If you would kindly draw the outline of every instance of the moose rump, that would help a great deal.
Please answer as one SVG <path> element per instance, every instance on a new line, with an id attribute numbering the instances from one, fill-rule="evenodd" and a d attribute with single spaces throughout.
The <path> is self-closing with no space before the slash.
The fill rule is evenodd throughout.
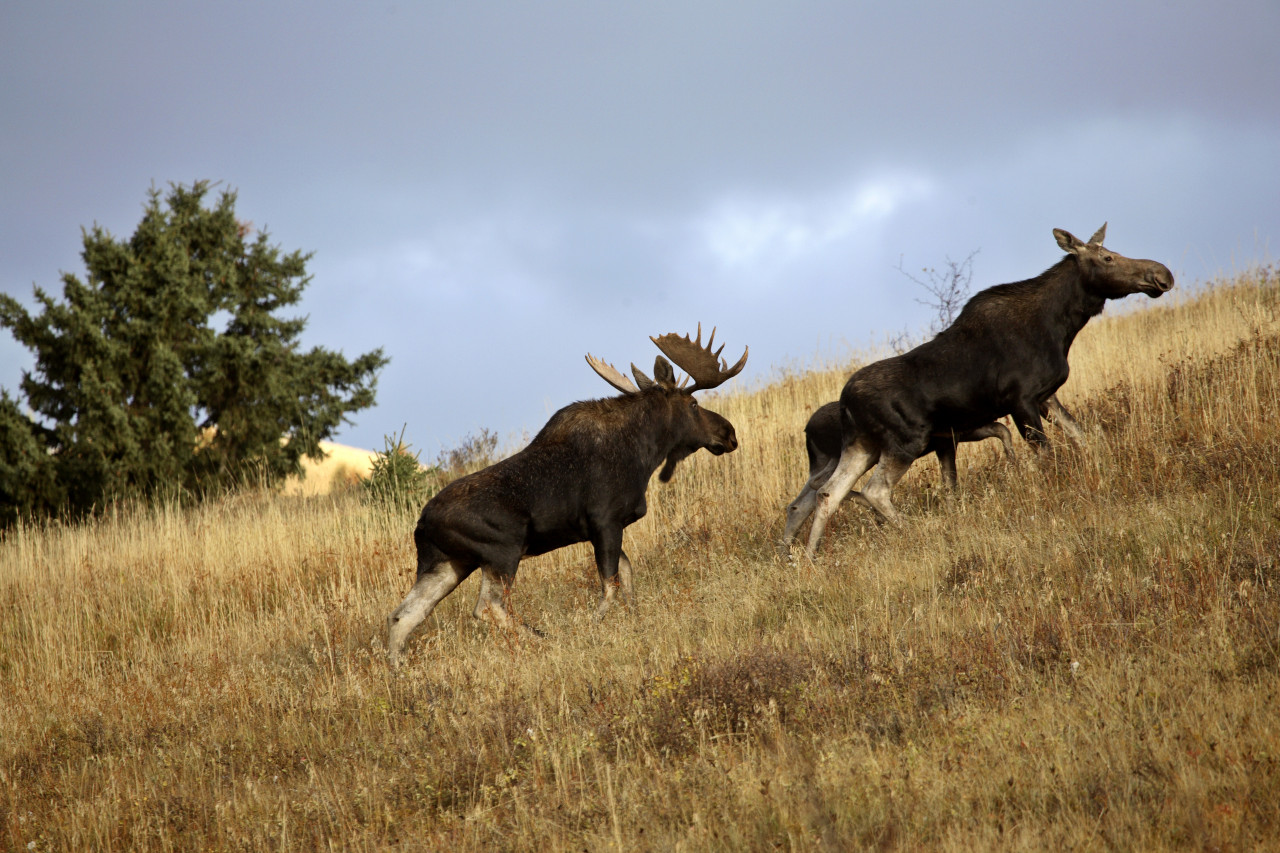
<path id="1" fill-rule="evenodd" d="M 459 583 L 480 568 L 481 585 L 473 615 L 505 627 L 513 623 L 502 598 L 512 588 L 520 560 L 579 542 L 592 543 L 602 590 L 595 617 L 602 619 L 620 588 L 624 600 L 632 600 L 631 563 L 622 548 L 623 530 L 647 513 L 646 492 L 651 475 L 661 465 L 660 480 L 669 481 L 679 461 L 703 448 L 716 455 L 734 451 L 739 443 L 729 420 L 700 406 L 692 392 L 717 386 L 744 369 L 747 353 L 731 369 L 711 351 L 715 331 L 704 349 L 699 332 L 697 340 L 670 334 L 652 340 L 694 380 L 691 387 L 678 382 L 670 363 L 659 355 L 652 380 L 632 365 L 639 388 L 610 365 L 588 356 L 592 369 L 624 394 L 618 397 L 574 403 L 556 412 L 526 448 L 505 460 L 449 484 L 426 504 L 413 534 L 418 556 L 415 586 L 388 619 L 390 660 L 397 663 L 407 637 Z"/>

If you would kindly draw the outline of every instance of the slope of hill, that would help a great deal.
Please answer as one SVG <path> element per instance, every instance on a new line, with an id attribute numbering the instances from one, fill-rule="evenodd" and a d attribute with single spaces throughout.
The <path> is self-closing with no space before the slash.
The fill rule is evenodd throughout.
<path id="1" fill-rule="evenodd" d="M 319 444 L 327 455 L 325 459 L 317 462 L 304 457 L 303 462 L 304 477 L 299 478 L 291 477 L 286 480 L 282 489 L 283 494 L 294 496 L 310 496 L 321 495 L 350 486 L 362 478 L 367 477 L 371 469 L 376 452 L 331 442 L 323 441 Z"/>
<path id="2" fill-rule="evenodd" d="M 1037 458 L 1019 441 L 1017 467 L 986 445 L 960 448 L 960 492 L 950 505 L 939 497 L 936 465 L 919 463 L 894 493 L 907 525 L 881 530 L 865 511 L 847 504 L 834 518 L 817 561 L 782 562 L 773 553 L 785 506 L 806 475 L 801 430 L 810 411 L 837 396 L 845 370 L 790 376 L 753 393 L 709 395 L 705 403 L 737 424 L 740 451 L 688 459 L 670 484 L 650 486 L 650 514 L 626 534 L 640 601 L 597 624 L 590 618 L 598 587 L 588 548 L 573 547 L 523 563 L 510 609 L 547 635 L 538 642 L 494 630 L 469 618 L 477 581 L 467 580 L 410 642 L 406 667 L 394 674 L 384 665 L 385 619 L 413 580 L 412 513 L 372 508 L 348 493 L 306 501 L 250 494 L 196 509 L 119 510 L 90 526 L 16 529 L 0 543 L 0 845 L 16 849 L 710 849 L 1264 849 L 1280 838 L 1280 310 L 1280 281 L 1267 270 L 1093 321 L 1077 340 L 1063 397 L 1093 433 L 1085 447 L 1065 443 Z"/>

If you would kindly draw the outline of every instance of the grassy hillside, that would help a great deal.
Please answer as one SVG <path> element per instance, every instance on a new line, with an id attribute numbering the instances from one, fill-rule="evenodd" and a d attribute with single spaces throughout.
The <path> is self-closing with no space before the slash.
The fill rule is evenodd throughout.
<path id="1" fill-rule="evenodd" d="M 1019 441 L 1019 466 L 1005 465 L 994 441 L 960 449 L 961 493 L 952 505 L 939 498 L 936 464 L 918 463 L 894 494 L 909 523 L 901 530 L 878 529 L 867 511 L 846 505 L 833 520 L 817 563 L 779 561 L 773 552 L 784 508 L 806 475 L 801 429 L 811 410 L 838 395 L 844 370 L 789 377 L 754 393 L 709 395 L 706 403 L 737 424 L 740 452 L 688 460 L 670 485 L 652 484 L 649 516 L 627 532 L 640 602 L 592 623 L 597 584 L 589 552 L 580 546 L 523 563 L 511 609 L 548 636 L 533 642 L 470 620 L 478 580 L 467 580 L 410 642 L 406 667 L 394 674 L 384 664 L 385 618 L 412 583 L 412 517 L 368 508 L 351 494 L 303 499 L 249 495 L 196 510 L 117 511 L 89 526 L 17 530 L 0 542 L 0 840 L 6 849 L 858 849 L 1254 849 L 1280 846 L 1280 300 L 1280 281 L 1265 271 L 1096 320 L 1080 335 L 1061 397 L 1095 432 L 1086 448 L 1063 444 L 1038 459 Z"/>

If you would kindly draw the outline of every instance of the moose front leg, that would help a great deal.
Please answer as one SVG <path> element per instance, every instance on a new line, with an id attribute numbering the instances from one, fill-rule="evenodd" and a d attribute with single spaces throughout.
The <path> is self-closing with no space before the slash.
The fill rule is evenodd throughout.
<path id="1" fill-rule="evenodd" d="M 632 577 L 631 564 L 621 547 L 621 530 L 603 532 L 592 538 L 598 571 L 601 583 L 601 597 L 594 615 L 597 621 L 601 620 L 610 608 L 618 589 L 621 588 L 623 599 L 630 605 L 632 601 Z"/>
<path id="2" fill-rule="evenodd" d="M 1035 449 L 1043 449 L 1049 444 L 1044 432 L 1039 405 L 1029 401 L 1024 400 L 1019 402 L 1012 413 L 1015 424 L 1026 441 Z"/>
<path id="3" fill-rule="evenodd" d="M 1086 443 L 1087 437 L 1084 429 L 1080 422 L 1060 403 L 1055 394 L 1046 399 L 1041 408 L 1042 413 L 1051 421 L 1056 424 L 1073 440 L 1081 444 Z"/>
<path id="4" fill-rule="evenodd" d="M 634 603 L 632 565 L 625 551 L 620 551 L 617 576 L 619 583 L 619 588 L 624 602 L 629 606 L 633 606 Z"/>
<path id="5" fill-rule="evenodd" d="M 950 503 L 953 494 L 957 489 L 956 442 L 949 436 L 939 440 L 935 454 L 941 470 L 941 477 L 944 485 L 946 500 Z"/>
<path id="6" fill-rule="evenodd" d="M 513 559 L 500 561 L 482 568 L 480 589 L 473 614 L 476 619 L 483 621 L 487 619 L 501 629 L 514 629 L 534 638 L 541 636 L 540 632 L 522 623 L 517 617 L 513 617 L 505 607 L 514 586 L 519 560 L 518 554 Z"/>

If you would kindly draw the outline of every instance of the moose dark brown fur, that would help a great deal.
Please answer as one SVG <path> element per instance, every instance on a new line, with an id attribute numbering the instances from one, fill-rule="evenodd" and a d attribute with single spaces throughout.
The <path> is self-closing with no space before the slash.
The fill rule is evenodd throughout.
<path id="1" fill-rule="evenodd" d="M 651 340 L 695 381 L 690 387 L 678 382 L 670 362 L 658 355 L 652 380 L 632 365 L 638 387 L 611 366 L 588 355 L 590 365 L 623 395 L 613 398 L 575 403 L 558 410 L 524 450 L 483 470 L 450 483 L 425 505 L 416 528 L 417 574 L 411 591 L 388 619 L 390 661 L 397 663 L 407 638 L 445 596 L 479 567 L 483 572 L 474 616 L 506 626 L 512 623 L 502 597 L 513 585 L 520 559 L 580 542 L 591 542 L 602 587 L 596 618 L 606 614 L 618 588 L 627 602 L 632 598 L 631 563 L 622 548 L 623 530 L 647 513 L 646 490 L 653 472 L 661 465 L 660 480 L 669 481 L 678 462 L 704 447 L 716 456 L 737 449 L 736 431 L 726 418 L 700 407 L 692 392 L 718 386 L 744 369 L 747 353 L 731 368 L 712 349 L 715 332 L 703 348 L 699 331 L 696 341 L 670 333 Z"/>
<path id="2" fill-rule="evenodd" d="M 891 500 L 892 488 L 938 434 L 967 432 L 1010 414 L 1022 436 L 1037 448 L 1047 442 L 1042 430 L 1041 407 L 1069 377 L 1068 351 L 1077 333 L 1111 300 L 1138 292 L 1156 298 L 1174 287 L 1173 275 L 1162 263 L 1126 258 L 1104 247 L 1105 223 L 1087 243 L 1058 228 L 1052 234 L 1067 256 L 1036 278 L 987 288 L 971 298 L 953 324 L 931 340 L 906 353 L 868 365 L 851 376 L 840 395 L 843 444 L 839 463 L 820 490 L 807 550 L 814 557 L 828 519 L 865 471 L 877 467 L 858 498 L 890 521 L 900 520 Z"/>

